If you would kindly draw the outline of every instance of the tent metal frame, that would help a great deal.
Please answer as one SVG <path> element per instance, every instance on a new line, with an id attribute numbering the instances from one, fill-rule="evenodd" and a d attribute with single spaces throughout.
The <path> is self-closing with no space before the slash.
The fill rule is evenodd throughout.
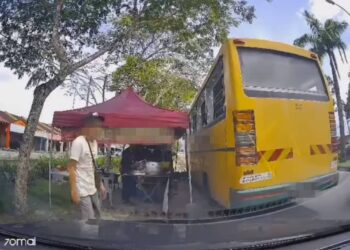
<path id="1" fill-rule="evenodd" d="M 53 138 L 54 128 L 52 125 L 51 132 L 50 141 L 49 148 L 50 146 L 49 153 L 49 207 L 52 208 L 52 184 L 51 186 L 52 180 L 52 169 L 53 151 Z"/>

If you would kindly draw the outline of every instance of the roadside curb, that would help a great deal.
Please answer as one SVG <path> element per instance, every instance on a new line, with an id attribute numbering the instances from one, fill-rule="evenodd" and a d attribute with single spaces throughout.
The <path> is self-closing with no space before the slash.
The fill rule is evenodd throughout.
<path id="1" fill-rule="evenodd" d="M 350 172 L 350 167 L 338 167 L 338 171 L 343 171 Z"/>

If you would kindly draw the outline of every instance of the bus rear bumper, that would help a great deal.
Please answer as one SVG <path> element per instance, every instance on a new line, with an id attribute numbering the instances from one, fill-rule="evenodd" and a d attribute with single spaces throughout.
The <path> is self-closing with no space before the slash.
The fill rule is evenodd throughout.
<path id="1" fill-rule="evenodd" d="M 337 185 L 339 178 L 339 174 L 337 172 L 318 177 L 313 178 L 297 183 L 274 186 L 264 188 L 245 190 L 238 190 L 230 189 L 230 208 L 240 208 L 260 206 L 277 206 L 291 200 L 295 198 L 311 198 L 315 196 L 318 191 L 324 190 Z"/>

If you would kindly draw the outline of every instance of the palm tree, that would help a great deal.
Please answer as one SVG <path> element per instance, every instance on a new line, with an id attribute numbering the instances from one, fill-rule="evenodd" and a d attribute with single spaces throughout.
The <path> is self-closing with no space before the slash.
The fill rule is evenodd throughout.
<path id="1" fill-rule="evenodd" d="M 348 121 L 350 118 L 350 82 L 348 88 L 347 100 L 344 107 L 345 115 Z"/>
<path id="2" fill-rule="evenodd" d="M 338 110 L 340 134 L 340 158 L 344 160 L 345 152 L 345 143 L 344 139 L 345 135 L 344 128 L 344 112 L 340 92 L 338 78 L 340 78 L 338 63 L 335 56 L 334 51 L 338 51 L 342 62 L 347 62 L 345 50 L 346 50 L 346 44 L 342 41 L 341 36 L 349 25 L 345 22 L 340 22 L 330 19 L 326 20 L 324 25 L 305 9 L 304 16 L 312 33 L 303 35 L 294 41 L 294 45 L 302 47 L 308 46 L 312 52 L 317 54 L 321 61 L 326 55 L 328 56 L 332 72 L 333 84 L 337 105 Z"/>

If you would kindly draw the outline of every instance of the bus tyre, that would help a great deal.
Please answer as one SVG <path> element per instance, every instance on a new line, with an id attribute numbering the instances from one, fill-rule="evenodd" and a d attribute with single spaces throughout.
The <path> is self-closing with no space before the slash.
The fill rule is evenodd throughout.
<path id="1" fill-rule="evenodd" d="M 203 189 L 206 195 L 209 199 L 210 200 L 212 200 L 212 197 L 210 191 L 209 182 L 208 178 L 207 173 L 203 173 L 202 182 L 203 180 Z"/>

